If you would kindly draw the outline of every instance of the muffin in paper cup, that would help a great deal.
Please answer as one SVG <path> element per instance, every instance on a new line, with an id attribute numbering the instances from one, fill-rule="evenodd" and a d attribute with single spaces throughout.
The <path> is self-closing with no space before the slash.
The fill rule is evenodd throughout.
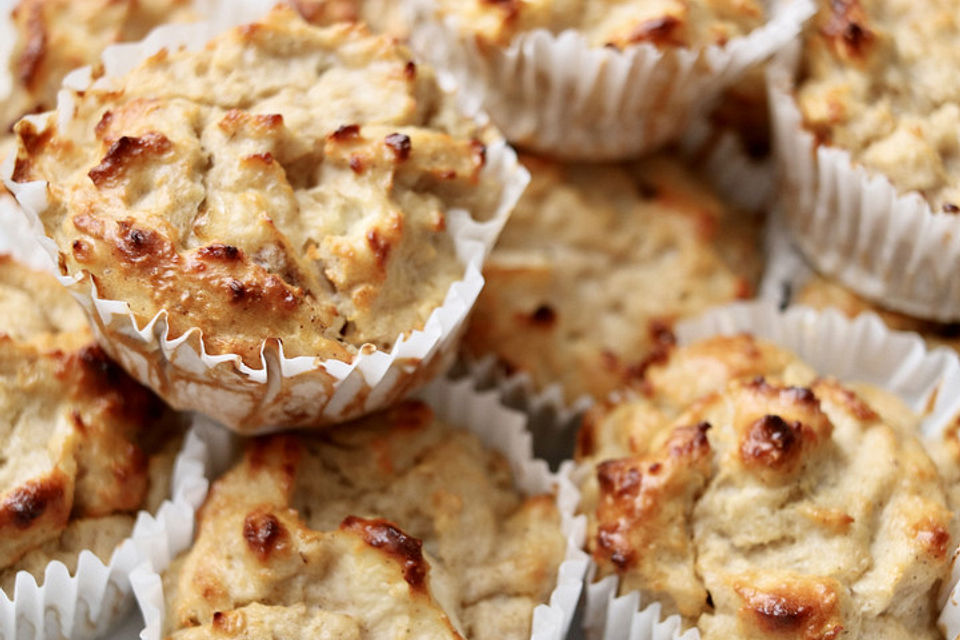
<path id="1" fill-rule="evenodd" d="M 777 161 L 783 180 L 781 196 L 789 226 L 804 253 L 820 273 L 837 279 L 860 295 L 892 309 L 921 318 L 945 322 L 960 320 L 960 218 L 960 178 L 957 130 L 960 125 L 956 83 L 938 76 L 935 71 L 953 69 L 960 33 L 955 7 L 949 3 L 885 8 L 882 2 L 866 6 L 824 3 L 805 37 L 778 55 L 768 74 Z"/>
<path id="2" fill-rule="evenodd" d="M 531 183 L 515 208 L 484 268 L 486 283 L 467 328 L 461 352 L 463 365 L 486 384 L 498 387 L 506 402 L 552 424 L 564 424 L 563 435 L 551 430 L 536 442 L 539 451 L 548 461 L 569 453 L 578 416 L 595 401 L 601 401 L 614 391 L 641 383 L 643 371 L 660 357 L 673 341 L 671 327 L 681 318 L 699 315 L 710 307 L 750 297 L 763 271 L 759 216 L 731 205 L 710 187 L 710 177 L 701 174 L 679 153 L 663 153 L 630 163 L 611 164 L 561 163 L 540 156 L 522 155 L 521 159 L 531 174 Z M 706 156 L 721 151 L 702 139 L 695 147 Z"/>
<path id="3" fill-rule="evenodd" d="M 115 550 L 106 563 L 88 550 L 81 551 L 73 575 L 62 562 L 55 560 L 47 564 L 40 587 L 31 574 L 22 571 L 17 575 L 13 594 L 0 593 L 0 638 L 12 640 L 49 639 L 83 639 L 101 637 L 122 620 L 130 610 L 134 601 L 130 574 L 149 560 L 153 566 L 164 566 L 169 559 L 187 547 L 192 539 L 195 513 L 207 494 L 210 454 L 223 444 L 223 431 L 204 418 L 197 416 L 175 461 L 169 498 L 152 514 L 142 510 L 138 515 L 132 533 Z"/>
<path id="4" fill-rule="evenodd" d="M 880 408 L 894 429 L 906 429 L 917 422 L 912 416 L 922 416 L 917 440 L 926 446 L 926 454 L 917 446 L 927 464 L 922 468 L 938 468 L 941 482 L 937 500 L 955 505 L 958 497 L 956 427 L 960 403 L 960 362 L 954 352 L 943 349 L 928 351 L 917 335 L 887 330 L 876 316 L 868 314 L 851 321 L 835 311 L 820 312 L 798 307 L 781 312 L 768 302 L 740 303 L 708 312 L 701 318 L 681 323 L 677 330 L 680 346 L 727 335 L 729 340 L 751 340 L 742 334 L 749 334 L 795 353 L 807 365 L 785 362 L 784 377 L 822 375 L 813 383 L 821 397 L 859 411 L 867 421 L 877 418 L 870 405 Z M 661 601 L 655 594 L 633 591 L 620 595 L 616 574 L 595 582 L 597 565 L 592 565 L 584 623 L 588 637 L 635 640 L 677 638 L 696 640 L 701 632 L 682 621 L 672 597 Z M 928 606 L 940 630 L 921 637 L 954 637 L 960 629 L 956 590 L 960 573 L 953 565 L 953 576 L 945 575 L 942 583 L 928 580 L 931 591 L 940 598 Z M 928 548 L 938 556 L 938 566 L 950 573 L 950 559 L 956 556 L 956 515 L 942 504 L 930 511 L 939 522 L 936 542 Z M 846 604 L 823 608 L 816 597 L 798 619 L 811 632 L 838 633 L 844 622 L 839 612 Z M 756 624 L 777 622 L 780 609 L 766 609 L 759 605 Z M 787 614 L 796 601 L 785 595 L 782 601 L 775 598 L 767 603 L 781 602 Z M 574 473 L 581 483 L 595 468 L 584 466 Z M 766 387 L 764 379 L 743 382 L 743 389 Z M 885 556 L 912 554 L 912 549 L 886 549 Z M 829 555 L 832 543 L 818 538 L 820 553 Z M 740 598 L 762 595 L 740 585 Z M 903 637 L 920 637 L 921 630 L 907 627 Z M 846 393 L 834 379 L 856 383 Z M 906 590 L 893 601 L 906 603 L 912 597 Z M 893 521 L 881 515 L 877 530 L 887 527 Z M 753 531 L 768 531 L 769 526 L 752 522 Z M 751 450 L 762 457 L 771 451 L 762 447 Z M 699 414 L 693 408 L 677 421 Z M 803 389 L 786 391 L 800 399 Z M 905 452 L 900 462 L 906 466 L 911 458 Z M 746 565 L 735 565 L 730 572 L 743 571 Z M 726 481 L 730 487 L 736 486 L 731 475 Z M 711 399 L 705 398 L 697 403 L 710 405 Z M 708 378 L 717 371 L 704 370 Z M 899 430 L 901 439 L 910 432 Z M 919 542 L 927 540 L 917 532 Z M 819 514 L 827 522 L 829 514 Z M 905 615 L 902 607 L 897 615 Z"/>
<path id="5" fill-rule="evenodd" d="M 437 87 L 429 68 L 419 68 L 391 39 L 370 37 L 362 26 L 345 24 L 319 29 L 306 25 L 290 9 L 278 8 L 258 23 L 228 32 L 205 49 L 199 47 L 222 29 L 215 22 L 158 28 L 143 43 L 113 46 L 105 52 L 102 77 L 82 69 L 67 78 L 58 111 L 22 120 L 19 156 L 8 158 L 4 175 L 39 236 L 51 234 L 60 241 L 41 240 L 60 265 L 61 278 L 83 305 L 105 347 L 118 362 L 177 409 L 199 410 L 242 433 L 339 422 L 384 406 L 423 385 L 451 364 L 465 318 L 484 283 L 479 268 L 529 177 L 503 141 L 479 142 L 491 134 L 455 111 L 451 98 Z M 69 136 L 103 137 L 91 167 L 74 174 L 74 185 L 65 189 L 24 175 L 42 166 L 27 156 L 58 145 L 31 145 L 36 136 L 63 130 Z M 209 74 L 229 74 L 230 60 L 245 54 L 258 60 L 257 80 L 268 85 L 258 112 L 248 110 L 245 75 L 217 87 L 226 108 L 204 106 Z M 67 219 L 59 219 L 57 193 L 79 206 L 83 192 L 106 195 L 119 208 L 99 207 L 96 222 L 76 207 Z M 303 58 L 337 51 L 346 61 L 318 81 Z M 328 111 L 319 112 L 300 103 L 288 103 L 290 90 L 330 95 Z M 137 110 L 169 84 L 197 101 L 173 98 L 142 113 Z M 299 51 L 298 64 L 278 67 L 270 52 L 278 40 Z M 97 105 L 124 81 L 123 104 L 107 110 Z M 203 131 L 189 129 L 184 108 L 212 119 Z M 165 254 L 172 261 L 166 275 L 154 261 Z M 171 218 L 158 220 L 158 203 L 167 202 Z M 177 232 L 184 211 L 192 230 Z M 297 139 L 283 123 L 306 131 Z M 169 168 L 172 180 L 152 181 Z M 346 90 L 360 81 L 371 91 Z M 118 257 L 127 267 L 108 264 Z"/>
<path id="6" fill-rule="evenodd" d="M 533 10 L 524 3 L 440 2 L 433 0 L 413 0 L 413 47 L 448 74 L 447 81 L 457 86 L 459 99 L 467 113 L 484 111 L 513 144 L 569 160 L 616 160 L 648 152 L 679 138 L 692 118 L 708 108 L 723 89 L 733 83 L 749 66 L 764 60 L 792 40 L 814 10 L 812 1 L 796 0 L 764 7 L 740 5 L 712 30 L 670 12 L 646 16 L 642 7 L 623 6 L 607 15 L 593 15 L 589 32 L 568 19 L 564 12 L 587 11 L 582 7 L 571 8 L 559 3 L 543 3 Z M 687 37 L 687 28 L 710 32 L 698 40 Z M 729 16 L 736 12 L 743 25 Z"/>
<path id="7" fill-rule="evenodd" d="M 235 562 L 224 566 L 200 535 L 191 552 L 174 561 L 170 576 L 143 566 L 131 578 L 146 624 L 141 639 L 157 640 L 172 632 L 175 637 L 192 637 L 214 624 L 245 619 L 244 628 L 276 628 L 293 622 L 305 630 L 317 620 L 344 633 L 351 624 L 365 624 L 368 611 L 378 611 L 376 628 L 385 632 L 394 616 L 412 633 L 434 628 L 430 611 L 440 612 L 442 632 L 453 637 L 461 622 L 474 628 L 488 617 L 490 629 L 514 629 L 519 619 L 498 628 L 518 613 L 507 597 L 484 609 L 483 601 L 493 594 L 485 577 L 468 583 L 483 591 L 462 602 L 463 590 L 447 574 L 460 546 L 476 546 L 476 558 L 465 560 L 458 570 L 476 576 L 497 566 L 498 552 L 485 548 L 491 529 L 487 514 L 493 486 L 529 497 L 511 508 L 508 520 L 531 517 L 546 524 L 539 499 L 550 495 L 550 539 L 536 521 L 525 522 L 522 535 L 540 539 L 538 546 L 551 550 L 557 580 L 545 601 L 523 615 L 530 623 L 529 637 L 541 640 L 565 638 L 579 600 L 588 561 L 582 550 L 585 520 L 573 515 L 580 496 L 569 478 L 570 464 L 556 474 L 534 457 L 524 415 L 502 406 L 494 392 L 476 392 L 473 381 L 439 380 L 418 394 L 422 401 L 407 401 L 361 421 L 368 426 L 330 432 L 330 440 L 313 442 L 311 434 L 266 437 L 250 444 L 246 454 L 212 489 L 204 511 L 204 526 L 228 547 Z M 338 552 L 344 562 L 318 564 L 314 544 L 332 544 L 361 527 L 383 529 L 391 540 L 404 540 L 404 554 L 386 562 L 387 572 L 368 556 L 393 547 L 372 538 Z M 476 514 L 457 516 L 467 505 L 452 508 L 463 487 L 456 481 L 441 490 L 432 489 L 458 462 L 464 446 L 482 461 L 461 470 L 468 477 L 485 467 L 490 478 L 471 486 Z M 192 595 L 201 585 L 191 575 L 210 585 L 251 569 L 258 576 L 236 601 L 228 588 L 223 597 Z M 273 476 L 272 469 L 289 469 L 289 491 L 277 495 L 271 478 L 257 476 L 257 497 L 215 501 L 219 491 L 231 496 L 253 472 Z M 311 593 L 285 592 L 283 554 L 296 547 L 302 560 L 297 570 L 310 577 Z M 511 571 L 520 577 L 531 571 L 540 552 L 527 547 L 530 559 L 516 558 L 503 565 L 505 585 Z M 516 526 L 500 521 L 493 526 L 509 558 L 519 540 L 503 536 L 520 534 Z M 347 595 L 350 589 L 365 588 L 357 571 L 378 581 L 377 597 Z M 457 531 L 469 521 L 481 541 L 473 545 Z M 411 512 L 405 505 L 408 498 L 433 502 Z M 526 601 L 525 578 L 520 578 L 512 594 Z M 252 535 L 275 518 L 269 538 Z M 183 629 L 165 618 L 170 615 L 193 621 Z M 429 599 L 408 612 L 404 601 L 419 602 L 424 594 Z M 322 460 L 325 471 L 311 472 L 312 459 Z M 176 583 L 172 602 L 165 602 L 164 591 Z M 433 495 L 414 498 L 409 492 L 430 491 Z M 342 487 L 342 473 L 354 478 Z M 287 500 L 297 513 L 281 506 Z M 502 484 L 511 475 L 512 487 Z M 495 503 L 506 499 L 498 492 Z"/>

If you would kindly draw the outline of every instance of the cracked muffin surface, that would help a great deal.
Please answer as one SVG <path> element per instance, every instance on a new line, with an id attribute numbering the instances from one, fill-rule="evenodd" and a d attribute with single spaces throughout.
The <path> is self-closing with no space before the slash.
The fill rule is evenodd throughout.
<path id="1" fill-rule="evenodd" d="M 577 30 L 594 46 L 622 49 L 641 43 L 649 43 L 661 48 L 721 45 L 762 25 L 765 13 L 763 5 L 755 0 L 710 0 L 704 1 L 658 0 L 654 1 L 624 0 L 512 0 L 505 2 L 491 2 L 487 0 L 438 0 L 437 9 L 440 16 L 452 15 L 457 18 L 461 28 L 477 35 L 479 40 L 505 47 L 517 34 L 537 29 L 545 29 L 554 33 L 570 30 Z"/>
<path id="2" fill-rule="evenodd" d="M 758 219 L 724 204 L 701 181 L 670 156 L 658 156 L 633 165 L 565 165 L 530 156 L 522 158 L 531 173 L 532 182 L 518 204 L 483 270 L 487 283 L 479 299 L 466 334 L 464 350 L 472 359 L 493 355 L 508 372 L 527 372 L 538 390 L 559 382 L 568 403 L 584 395 L 600 400 L 616 389 L 641 383 L 645 367 L 661 358 L 674 341 L 672 329 L 674 321 L 700 313 L 711 306 L 750 296 L 761 269 Z"/>
<path id="3" fill-rule="evenodd" d="M 801 78 L 795 91 L 804 122 L 819 142 L 849 151 L 854 162 L 887 177 L 901 193 L 916 191 L 925 197 L 935 212 L 960 213 L 960 4 L 955 0 L 932 0 L 920 3 L 903 0 L 823 0 L 805 38 Z"/>
<path id="4" fill-rule="evenodd" d="M 602 575 L 618 574 L 621 593 L 640 589 L 645 598 L 663 603 L 665 613 L 680 613 L 686 625 L 698 627 L 703 638 L 942 638 L 936 626 L 939 584 L 948 579 L 956 535 L 952 525 L 956 494 L 945 485 L 956 477 L 956 460 L 943 456 L 943 474 L 919 441 L 919 420 L 899 399 L 878 389 L 819 377 L 793 354 L 751 336 L 719 337 L 676 349 L 665 363 L 650 367 L 645 393 L 596 408 L 588 415 L 578 439 L 578 460 L 586 466 L 582 509 L 590 517 L 589 546 Z"/>
<path id="5" fill-rule="evenodd" d="M 173 459 L 179 443 L 177 423 L 153 394 L 133 381 L 105 356 L 95 343 L 77 304 L 52 276 L 32 271 L 4 256 L 0 258 L 0 438 L 0 587 L 11 596 L 16 573 L 24 569 L 41 581 L 48 561 L 58 558 L 74 571 L 79 551 L 89 549 L 107 562 L 116 544 L 131 533 L 135 514 L 140 508 L 156 509 L 168 493 Z"/>
<path id="6" fill-rule="evenodd" d="M 387 37 L 371 37 L 364 27 L 350 23 L 316 29 L 289 8 L 278 8 L 259 22 L 232 30 L 198 51 L 160 52 L 108 87 L 72 94 L 73 119 L 59 123 L 51 116 L 43 126 L 21 121 L 14 181 L 48 180 L 49 206 L 41 216 L 47 232 L 59 243 L 63 271 L 90 273 L 101 297 L 126 301 L 141 326 L 164 310 L 171 338 L 199 327 L 209 354 L 237 353 L 249 366 L 258 366 L 263 340 L 281 339 L 286 356 L 314 356 L 348 361 L 367 343 L 388 350 L 399 336 L 419 329 L 464 272 L 445 221 L 449 208 L 467 209 L 480 221 L 492 214 L 500 189 L 481 176 L 486 155 L 471 122 L 455 115 L 450 97 L 440 91 L 430 70 L 413 64 L 406 50 Z"/>
<path id="7" fill-rule="evenodd" d="M 240 462 L 215 483 L 200 513 L 196 538 L 191 549 L 177 559 L 163 578 L 167 611 L 165 632 L 178 640 L 208 637 L 213 631 L 235 639 L 263 632 L 267 637 L 396 638 L 529 638 L 533 609 L 550 595 L 566 548 L 553 495 L 523 496 L 514 486 L 509 464 L 501 455 L 485 448 L 474 434 L 445 426 L 423 403 L 408 401 L 378 414 L 316 436 L 273 436 L 250 441 Z"/>

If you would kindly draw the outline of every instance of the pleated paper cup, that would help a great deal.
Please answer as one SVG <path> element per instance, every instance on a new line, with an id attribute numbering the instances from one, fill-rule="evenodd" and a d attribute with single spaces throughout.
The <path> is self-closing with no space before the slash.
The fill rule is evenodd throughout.
<path id="1" fill-rule="evenodd" d="M 437 417 L 452 427 L 467 429 L 477 435 L 485 446 L 502 453 L 509 462 L 516 488 L 526 495 L 554 494 L 561 517 L 562 530 L 567 542 L 564 558 L 558 569 L 555 586 L 547 602 L 538 606 L 534 611 L 530 640 L 562 640 L 566 637 L 578 605 L 589 560 L 583 549 L 587 524 L 584 515 L 575 515 L 581 496 L 570 476 L 573 466 L 569 461 L 556 473 L 550 471 L 546 462 L 534 457 L 532 436 L 528 429 L 526 416 L 503 405 L 494 391 L 478 392 L 475 381 L 469 379 L 454 381 L 444 379 L 433 382 L 418 395 L 432 407 Z M 147 563 L 137 568 L 132 577 L 133 589 L 145 621 L 145 627 L 139 636 L 143 640 L 161 640 L 164 624 L 165 606 L 161 574 L 171 557 L 163 556 L 164 564 L 158 566 Z"/>
<path id="2" fill-rule="evenodd" d="M 786 222 L 803 252 L 820 272 L 838 280 L 857 293 L 888 308 L 920 318 L 944 322 L 960 321 L 960 216 L 935 211 L 919 193 L 900 194 L 888 178 L 855 163 L 847 150 L 818 144 L 811 132 L 804 128 L 800 109 L 793 95 L 795 70 L 799 56 L 799 43 L 779 54 L 767 73 L 777 162 L 782 178 L 781 196 Z"/>
<path id="3" fill-rule="evenodd" d="M 446 212 L 447 227 L 463 270 L 463 277 L 451 285 L 442 304 L 433 310 L 422 328 L 399 336 L 389 352 L 364 345 L 350 362 L 309 356 L 290 357 L 284 354 L 279 334 L 262 342 L 259 366 L 247 366 L 238 354 L 210 354 L 200 329 L 195 327 L 177 336 L 170 335 L 166 309 L 149 318 L 137 317 L 125 301 L 101 297 L 91 276 L 84 272 L 61 275 L 60 280 L 83 306 L 98 337 L 109 354 L 140 382 L 149 387 L 176 409 L 200 411 L 242 434 L 254 434 L 307 425 L 318 426 L 346 421 L 395 402 L 444 372 L 454 360 L 466 318 L 483 286 L 482 264 L 530 177 L 508 145 L 501 141 L 488 145 L 483 174 L 501 187 L 500 198 L 490 218 L 477 223 L 466 210 L 452 209 Z M 106 73 L 94 86 L 104 87 L 162 48 L 198 48 L 230 26 L 229 16 L 221 21 L 159 27 L 142 42 L 109 47 L 102 56 Z M 45 236 L 39 217 L 47 207 L 46 182 L 12 183 L 13 158 L 9 157 L 0 172 L 30 221 L 31 228 L 55 262 L 59 252 L 54 242 Z M 88 67 L 70 74 L 64 85 L 82 91 L 94 84 Z M 27 117 L 42 131 L 52 124 L 55 112 Z M 61 91 L 61 113 L 69 113 L 70 93 Z"/>
<path id="4" fill-rule="evenodd" d="M 733 304 L 715 309 L 696 319 L 679 323 L 676 332 L 681 345 L 719 335 L 751 334 L 793 351 L 819 374 L 873 385 L 893 393 L 924 417 L 918 437 L 934 444 L 960 412 L 960 362 L 956 353 L 947 349 L 928 350 L 916 334 L 890 331 L 875 314 L 864 314 L 852 320 L 833 310 L 819 312 L 803 307 L 793 307 L 782 313 L 769 301 Z M 612 575 L 593 583 L 586 589 L 586 611 L 584 623 L 589 637 L 611 640 L 663 640 L 670 639 L 697 640 L 701 636 L 695 628 L 682 633 L 681 617 L 675 615 L 662 619 L 659 603 L 642 601 L 636 591 L 618 597 L 618 578 Z M 944 588 L 942 597 L 945 603 L 940 619 L 950 639 L 960 634 L 960 569 L 955 561 L 952 577 Z M 576 474 L 588 473 L 591 469 L 581 468 Z"/>
<path id="5" fill-rule="evenodd" d="M 155 514 L 139 512 L 131 536 L 117 547 L 106 564 L 90 551 L 81 551 L 75 573 L 71 576 L 66 566 L 57 560 L 47 565 L 41 587 L 29 573 L 22 571 L 16 575 L 13 595 L 0 592 L 0 640 L 78 640 L 103 636 L 128 613 L 134 602 L 130 576 L 136 567 L 147 561 L 164 568 L 168 559 L 186 548 L 192 539 L 195 512 L 206 496 L 211 452 L 221 449 L 223 436 L 207 419 L 196 417 L 174 464 L 170 496 Z"/>
<path id="6" fill-rule="evenodd" d="M 617 160 L 646 153 L 680 138 L 687 125 L 750 66 L 766 59 L 793 40 L 815 9 L 811 0 L 787 0 L 774 5 L 770 21 L 745 36 L 733 39 L 723 46 L 712 45 L 701 49 L 675 48 L 660 49 L 649 43 L 640 43 L 621 51 L 591 45 L 581 33 L 571 30 L 556 34 L 542 28 L 517 35 L 507 47 L 481 46 L 453 16 L 438 16 L 434 0 L 411 0 L 414 26 L 411 41 L 416 51 L 447 74 L 446 82 L 457 87 L 460 106 L 469 114 L 485 112 L 511 142 L 541 153 L 569 160 Z"/>

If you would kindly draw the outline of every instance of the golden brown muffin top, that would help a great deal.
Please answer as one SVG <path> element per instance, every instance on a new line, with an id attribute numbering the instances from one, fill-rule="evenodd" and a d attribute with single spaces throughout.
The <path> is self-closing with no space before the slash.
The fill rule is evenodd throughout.
<path id="1" fill-rule="evenodd" d="M 600 400 L 616 389 L 640 383 L 646 366 L 660 358 L 673 342 L 673 321 L 702 312 L 711 306 L 750 296 L 761 267 L 757 220 L 722 203 L 704 184 L 675 160 L 663 155 L 632 165 L 565 165 L 531 157 L 523 158 L 533 177 L 484 268 L 486 281 L 465 338 L 465 351 L 474 358 L 493 354 L 510 372 L 528 372 L 538 390 L 559 382 L 569 403 L 585 394 Z"/>
<path id="2" fill-rule="evenodd" d="M 804 120 L 820 142 L 848 150 L 854 162 L 888 177 L 901 193 L 918 190 L 929 202 L 935 212 L 960 212 L 960 106 L 960 2 L 956 0 L 822 0 L 820 9 L 806 35 L 802 77 L 796 93 Z"/>
<path id="3" fill-rule="evenodd" d="M 51 276 L 27 269 L 7 257 L 0 257 L 0 464 L 0 568 L 8 568 L 33 549 L 57 539 L 74 519 L 95 518 L 136 511 L 143 506 L 149 492 L 150 457 L 171 439 L 164 408 L 155 396 L 132 380 L 96 346 L 79 310 L 67 292 Z"/>
<path id="4" fill-rule="evenodd" d="M 919 419 L 891 394 L 818 376 L 789 352 L 748 336 L 714 338 L 674 350 L 666 362 L 650 368 L 646 394 L 598 407 L 588 417 L 579 438 L 577 459 L 595 470 L 585 482 L 582 509 L 590 516 L 589 546 L 602 574 L 619 574 L 622 592 L 637 590 L 664 604 L 666 613 L 678 613 L 707 640 L 723 638 L 886 639 L 937 638 L 937 590 L 949 574 L 956 533 L 943 479 L 919 441 Z"/>
<path id="5" fill-rule="evenodd" d="M 18 0 L 11 13 L 16 37 L 8 64 L 12 80 L 11 94 L 0 103 L 0 125 L 4 130 L 25 114 L 41 112 L 55 107 L 57 93 L 65 76 L 76 68 L 97 63 L 101 52 L 110 44 L 138 40 L 146 36 L 154 27 L 167 22 L 185 21 L 193 16 L 191 0 Z"/>
<path id="6" fill-rule="evenodd" d="M 492 215 L 500 190 L 479 175 L 485 162 L 484 147 L 472 137 L 472 123 L 453 114 L 451 99 L 440 91 L 431 72 L 412 63 L 408 51 L 386 37 L 371 37 L 362 26 L 346 24 L 320 29 L 309 26 L 291 10 L 278 8 L 261 22 L 232 30 L 199 51 L 159 52 L 111 87 L 74 93 L 74 118 L 61 130 L 53 117 L 45 130 L 25 120 L 16 127 L 20 143 L 14 181 L 47 180 L 50 206 L 41 216 L 47 231 L 59 244 L 63 271 L 90 273 L 101 297 L 127 301 L 141 326 L 165 309 L 172 338 L 199 326 L 209 354 L 238 353 L 249 366 L 258 366 L 263 340 L 282 338 L 285 355 L 349 359 L 366 343 L 388 350 L 398 336 L 420 328 L 464 270 L 446 226 L 447 210 L 464 207 L 481 220 Z"/>
<path id="7" fill-rule="evenodd" d="M 270 637 L 403 638 L 528 638 L 534 607 L 548 599 L 566 548 L 553 496 L 523 497 L 514 487 L 508 463 L 502 456 L 483 447 L 476 435 L 442 425 L 424 403 L 408 402 L 319 436 L 276 436 L 251 440 L 241 461 L 215 483 L 200 513 L 196 541 L 164 576 L 167 633 L 178 639 L 201 638 L 215 629 L 225 637 L 247 637 L 244 630 L 258 629 Z"/>
<path id="8" fill-rule="evenodd" d="M 496 0 L 437 0 L 438 14 L 455 16 L 461 28 L 490 43 L 506 47 L 517 34 L 541 28 L 556 33 L 571 29 L 580 32 L 594 46 L 621 49 L 645 42 L 661 48 L 678 47 L 704 47 L 710 45 L 722 45 L 734 38 L 745 35 L 764 22 L 764 6 L 755 0 Z"/>

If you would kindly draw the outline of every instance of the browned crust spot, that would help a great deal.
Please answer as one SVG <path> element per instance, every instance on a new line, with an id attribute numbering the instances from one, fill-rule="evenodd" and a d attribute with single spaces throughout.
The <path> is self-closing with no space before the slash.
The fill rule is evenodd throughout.
<path id="1" fill-rule="evenodd" d="M 633 44 L 644 42 L 648 42 L 659 47 L 676 46 L 685 46 L 685 41 L 682 21 L 674 16 L 666 15 L 644 21 L 635 27 L 628 37 L 626 42 Z"/>
<path id="2" fill-rule="evenodd" d="M 0 528 L 11 525 L 19 529 L 27 529 L 39 518 L 50 510 L 63 511 L 66 518 L 68 509 L 66 503 L 66 480 L 61 473 L 56 473 L 47 478 L 31 480 L 13 489 L 0 504 Z"/>
<path id="3" fill-rule="evenodd" d="M 335 131 L 329 135 L 329 140 L 340 142 L 359 139 L 361 130 L 360 125 L 356 124 L 351 124 L 347 125 L 340 125 Z"/>
<path id="4" fill-rule="evenodd" d="M 422 543 L 419 539 L 409 536 L 394 524 L 382 519 L 370 520 L 348 515 L 340 525 L 340 529 L 356 533 L 370 546 L 380 550 L 395 558 L 402 565 L 404 578 L 411 588 L 418 590 L 425 590 L 427 576 L 429 568 L 422 554 Z"/>
<path id="5" fill-rule="evenodd" d="M 237 109 L 230 109 L 217 125 L 228 135 L 233 135 L 243 128 L 249 125 L 252 131 L 261 135 L 269 134 L 277 131 L 283 126 L 284 120 L 282 114 L 253 114 Z"/>
<path id="6" fill-rule="evenodd" d="M 799 421 L 788 422 L 778 415 L 767 414 L 754 421 L 747 431 L 740 448 L 740 455 L 746 465 L 758 465 L 773 469 L 779 469 L 792 463 L 802 450 L 803 426 Z"/>
<path id="7" fill-rule="evenodd" d="M 127 168 L 137 161 L 149 156 L 158 156 L 167 153 L 173 146 L 169 139 L 161 133 L 151 132 L 139 137 L 122 136 L 111 145 L 100 164 L 89 171 L 88 175 L 98 188 L 109 188 L 116 187 L 124 176 Z"/>
<path id="8" fill-rule="evenodd" d="M 231 262 L 242 260 L 243 256 L 242 250 L 235 246 L 218 243 L 215 243 L 199 248 L 196 253 L 197 257 L 201 259 L 218 261 Z"/>
<path id="9" fill-rule="evenodd" d="M 843 630 L 837 611 L 838 596 L 830 586 L 819 582 L 784 583 L 772 589 L 760 589 L 741 584 L 735 585 L 735 590 L 745 603 L 740 610 L 741 619 L 747 622 L 751 627 L 768 634 L 805 640 L 835 640 Z"/>
<path id="10" fill-rule="evenodd" d="M 16 74 L 19 81 L 30 91 L 36 91 L 41 79 L 40 68 L 46 56 L 48 39 L 43 13 L 43 2 L 27 3 L 25 9 L 30 12 L 25 21 L 26 35 L 26 43 L 22 54 L 16 62 Z M 16 14 L 23 9 L 25 5 L 21 4 L 15 10 Z"/>
<path id="11" fill-rule="evenodd" d="M 274 514 L 262 509 L 258 509 L 248 514 L 244 520 L 243 527 L 243 536 L 247 543 L 248 547 L 258 558 L 262 562 L 266 562 L 271 555 L 286 548 L 289 534 Z"/>
<path id="12" fill-rule="evenodd" d="M 404 76 L 408 81 L 412 81 L 416 78 L 417 74 L 417 68 L 416 64 L 412 61 L 408 61 L 404 68 Z"/>
<path id="13" fill-rule="evenodd" d="M 557 313 L 552 307 L 547 304 L 540 304 L 530 315 L 530 322 L 535 326 L 542 328 L 551 328 L 556 324 L 557 318 Z"/>
<path id="14" fill-rule="evenodd" d="M 391 150 L 398 162 L 402 162 L 408 159 L 412 150 L 412 143 L 408 135 L 398 133 L 391 133 L 385 137 L 384 142 Z"/>
<path id="15" fill-rule="evenodd" d="M 951 537 L 949 531 L 945 528 L 944 524 L 932 518 L 926 518 L 913 526 L 914 536 L 915 540 L 932 556 L 941 560 L 945 558 L 949 549 L 951 548 Z"/>
<path id="16" fill-rule="evenodd" d="M 382 269 L 384 269 L 391 250 L 391 244 L 389 238 L 384 238 L 376 228 L 368 231 L 366 235 L 367 243 L 374 255 L 377 265 Z"/>

